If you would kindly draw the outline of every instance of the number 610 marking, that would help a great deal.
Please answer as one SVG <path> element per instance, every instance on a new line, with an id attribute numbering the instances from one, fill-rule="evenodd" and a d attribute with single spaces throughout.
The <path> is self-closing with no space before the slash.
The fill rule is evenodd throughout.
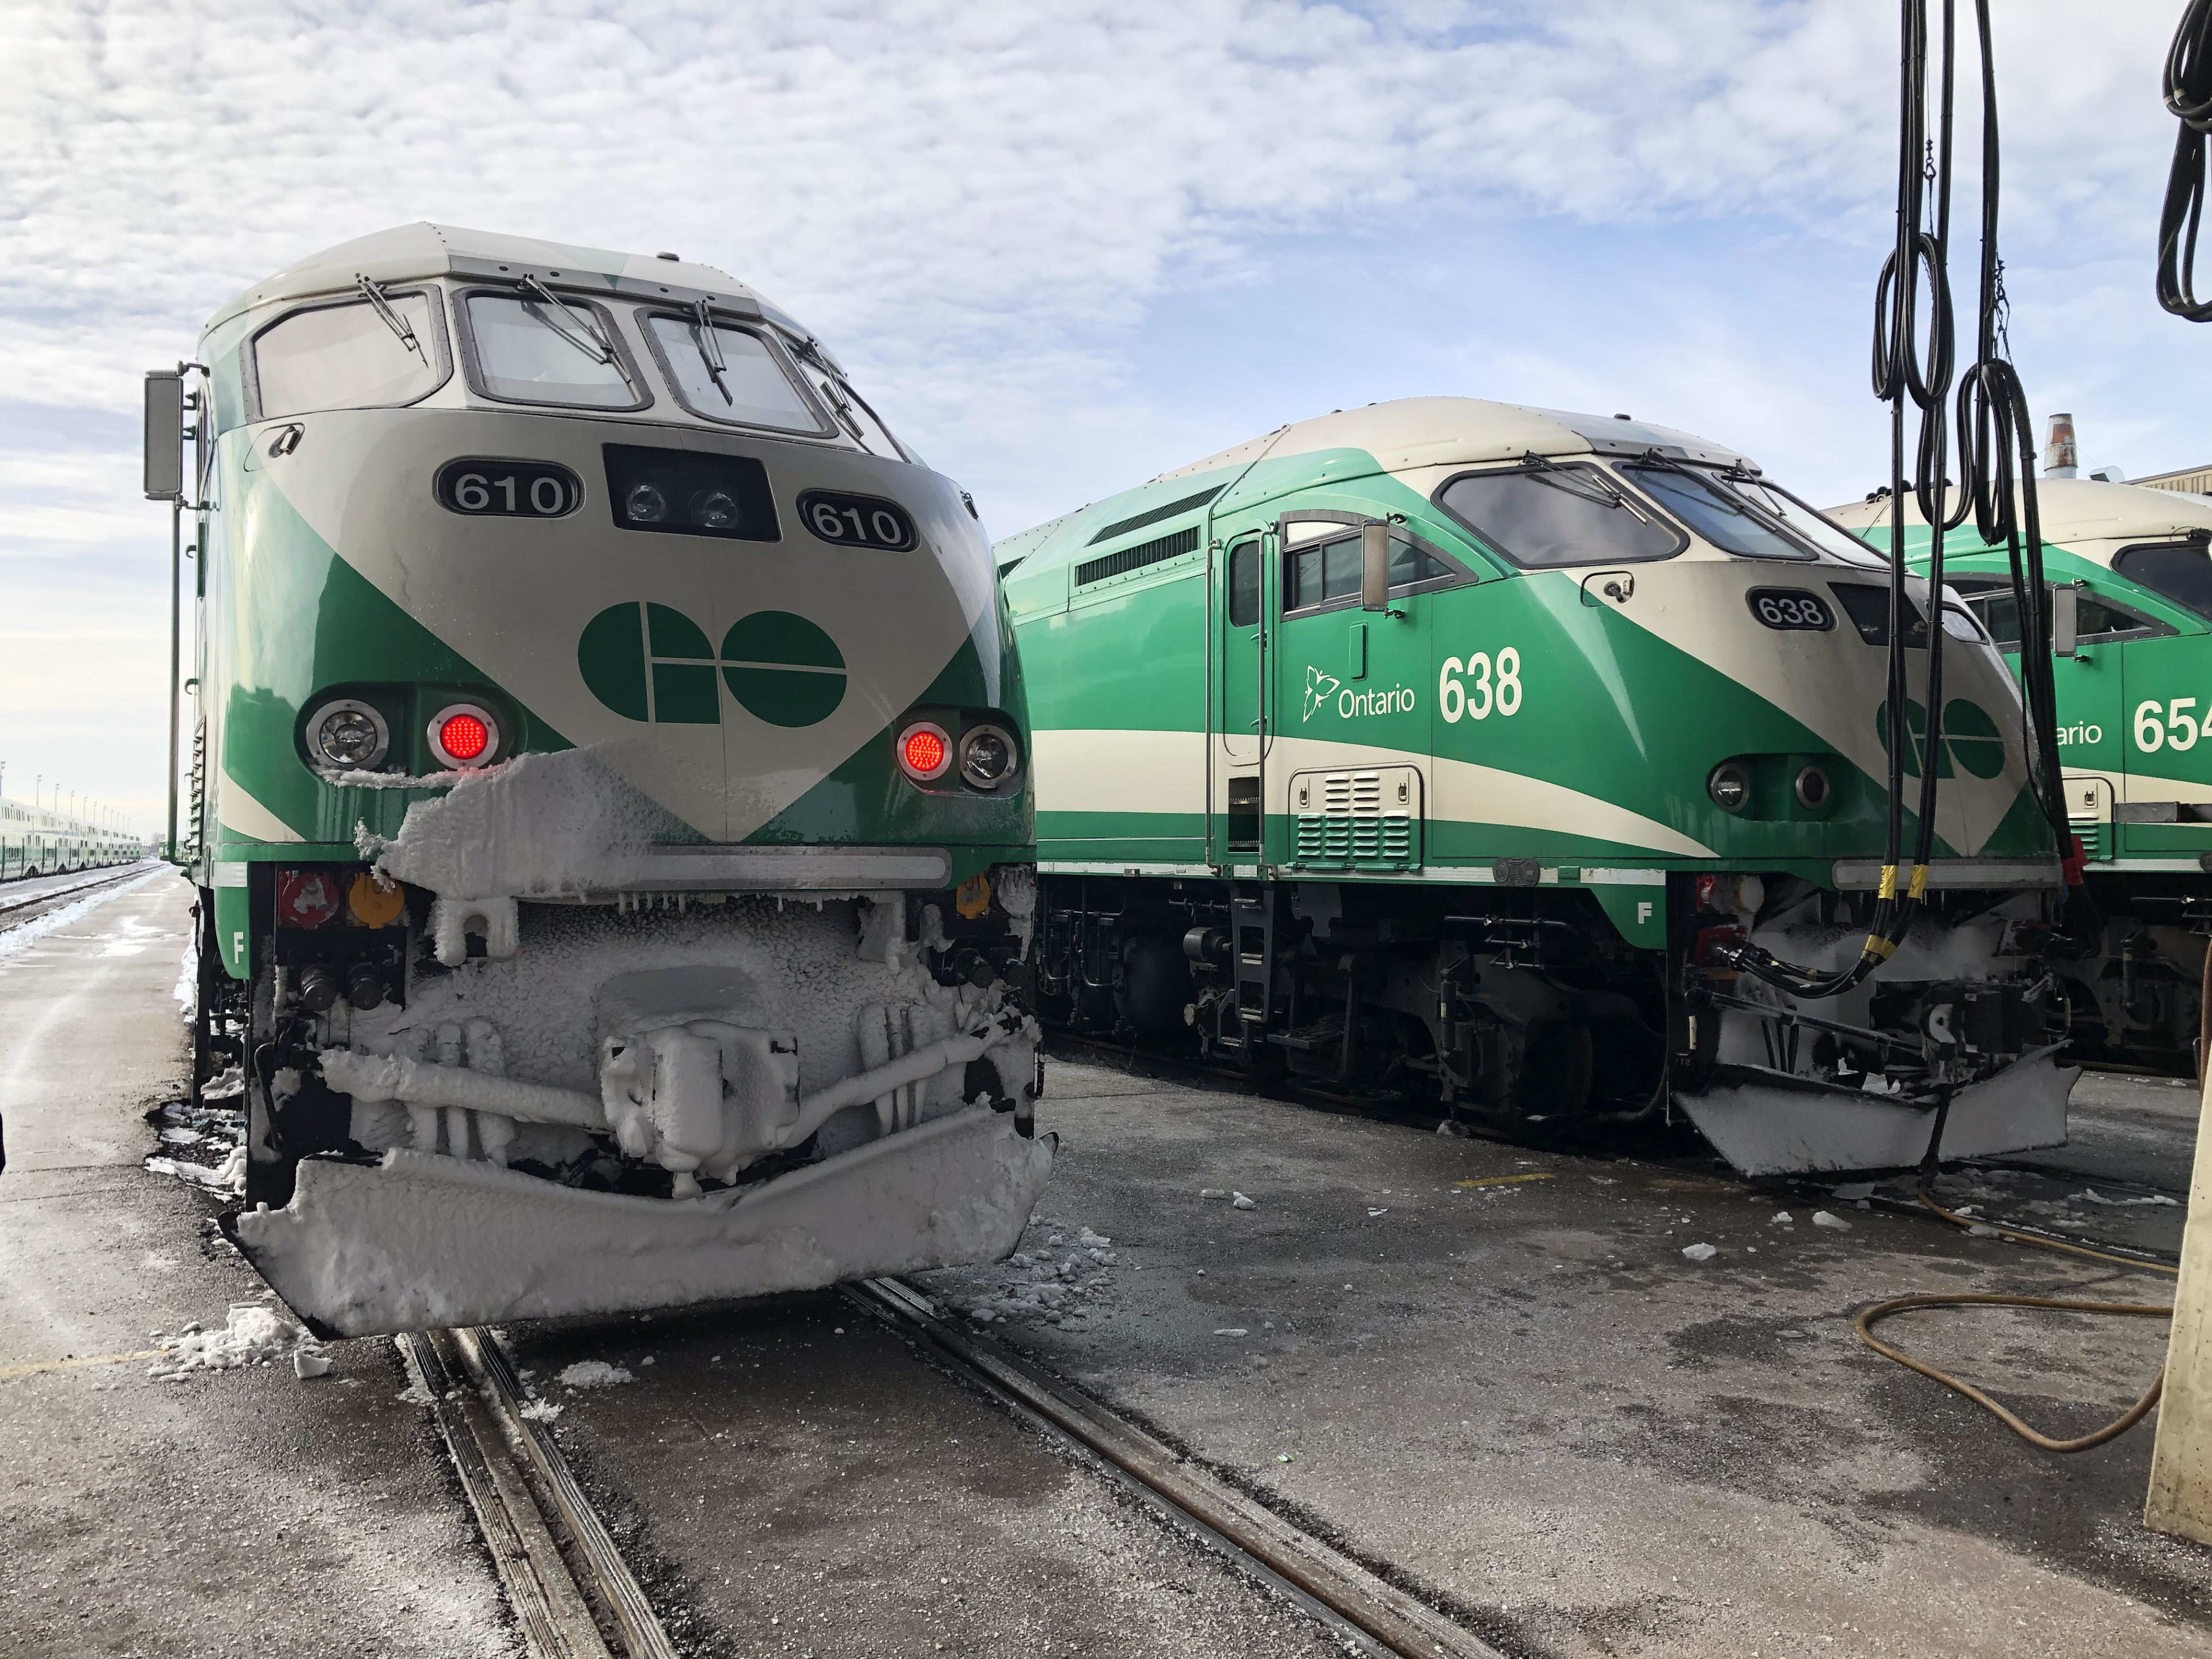
<path id="1" fill-rule="evenodd" d="M 887 551 L 906 551 L 917 545 L 917 534 L 913 520 L 898 503 L 882 498 L 823 490 L 808 490 L 800 495 L 798 505 L 801 522 L 818 538 L 833 544 Z"/>
<path id="2" fill-rule="evenodd" d="M 1494 666 L 1490 654 L 1479 652 L 1472 654 L 1464 664 L 1455 656 L 1446 659 L 1440 671 L 1438 690 L 1439 707 L 1447 723 L 1456 723 L 1463 717 L 1477 720 L 1486 719 L 1494 709 L 1502 717 L 1511 717 L 1522 707 L 1521 659 L 1517 648 L 1509 646 L 1497 651 Z"/>

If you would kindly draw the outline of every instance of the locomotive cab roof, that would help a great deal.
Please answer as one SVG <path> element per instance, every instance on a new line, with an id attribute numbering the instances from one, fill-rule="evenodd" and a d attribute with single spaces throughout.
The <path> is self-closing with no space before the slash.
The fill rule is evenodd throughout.
<path id="1" fill-rule="evenodd" d="M 2141 484 L 2083 478 L 2044 478 L 2038 483 L 2039 514 L 2043 538 L 2108 563 L 2112 552 L 2128 542 L 2201 538 L 2212 532 L 2212 499 Z M 1855 532 L 1876 532 L 1886 538 L 1891 519 L 1891 501 L 1885 489 L 1863 501 L 1829 509 L 1829 516 Z M 1971 518 L 1953 534 L 1954 549 L 1968 550 L 1978 542 Z M 1915 496 L 1908 492 L 1904 503 L 1905 524 L 1916 531 L 1925 526 Z"/>
<path id="2" fill-rule="evenodd" d="M 803 337 L 808 331 L 754 289 L 714 266 L 659 256 L 635 254 L 417 221 L 370 234 L 313 253 L 253 285 L 216 313 L 208 325 L 212 329 L 251 309 L 354 290 L 362 276 L 384 286 L 446 276 L 511 284 L 526 276 L 563 289 L 686 304 L 702 299 L 737 313 L 759 315 Z"/>
<path id="3" fill-rule="evenodd" d="M 1653 453 L 1677 460 L 1758 473 L 1759 468 L 1740 453 L 1688 433 L 1632 419 L 1557 410 L 1468 398 L 1436 396 L 1390 400 L 1293 422 L 1155 477 L 1146 483 L 1010 536 L 996 544 L 994 556 L 1002 571 L 1051 547 L 1063 547 L 1070 558 L 1083 556 L 1078 550 L 1197 504 L 1190 482 L 1206 474 L 1230 473 L 1229 495 L 1247 507 L 1279 492 L 1255 476 L 1260 463 L 1341 451 L 1364 458 L 1333 477 L 1481 465 L 1536 456 L 1631 459 Z"/>

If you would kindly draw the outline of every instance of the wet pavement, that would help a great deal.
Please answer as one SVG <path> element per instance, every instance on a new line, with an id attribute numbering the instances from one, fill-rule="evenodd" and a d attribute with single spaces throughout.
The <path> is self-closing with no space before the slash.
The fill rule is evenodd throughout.
<path id="1" fill-rule="evenodd" d="M 2170 1281 L 1976 1237 L 1900 1206 L 1905 1188 L 1747 1188 L 1697 1164 L 1529 1151 L 1060 1061 L 1039 1118 L 1063 1137 L 1056 1178 L 1012 1261 L 919 1277 L 924 1290 L 1517 1655 L 2185 1655 L 2212 1650 L 2212 1553 L 2142 1529 L 2150 1429 L 2071 1459 L 2036 1453 L 1977 1408 L 1858 1345 L 1852 1310 L 1911 1291 L 2002 1290 L 2163 1301 Z M 334 1344 L 329 1379 L 258 1368 L 156 1383 L 129 1353 L 262 1290 L 204 1223 L 216 1200 L 138 1166 L 157 1142 L 143 1115 L 181 1077 L 183 1029 L 170 1010 L 188 895 L 167 878 L 124 891 L 0 959 L 0 1095 L 11 1158 L 0 1200 L 0 1655 L 329 1653 L 495 1655 L 514 1651 L 510 1623 L 443 1456 L 386 1342 Z M 842 1296 L 828 1293 L 644 1318 L 516 1326 L 503 1334 L 538 1405 L 683 1652 L 698 1655 L 1322 1655 L 1342 1650 L 1332 1634 L 1166 1522 L 1109 1476 L 940 1370 Z M 2158 1081 L 2093 1076 L 2080 1085 L 2069 1147 L 1944 1174 L 1938 1193 L 1987 1219 L 2171 1251 L 2186 1184 L 2197 1095 Z M 2118 1414 L 2163 1358 L 2163 1323 L 1979 1310 L 1914 1313 L 1884 1328 L 1912 1352 L 1977 1378 L 2046 1431 L 2076 1433 Z"/>
<path id="2" fill-rule="evenodd" d="M 182 1084 L 187 1035 L 171 994 L 187 933 L 189 886 L 167 872 L 97 902 L 34 939 L 0 940 L 0 1103 L 9 1160 L 0 1185 L 0 1656 L 374 1654 L 436 1659 L 509 1653 L 507 1616 L 469 1516 L 420 1409 L 397 1398 L 407 1383 L 386 1341 L 334 1344 L 331 1375 L 304 1383 L 288 1370 L 254 1367 L 157 1382 L 148 1376 L 153 1331 L 174 1333 L 193 1321 L 221 1328 L 230 1304 L 261 1299 L 260 1282 L 204 1227 L 213 1200 L 139 1166 L 157 1143 L 143 1114 Z"/>

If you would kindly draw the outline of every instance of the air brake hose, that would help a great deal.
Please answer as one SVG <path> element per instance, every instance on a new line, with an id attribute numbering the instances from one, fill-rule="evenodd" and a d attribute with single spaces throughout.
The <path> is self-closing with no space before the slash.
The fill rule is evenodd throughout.
<path id="1" fill-rule="evenodd" d="M 1898 240 L 1877 282 L 1873 387 L 1892 406 L 1890 642 L 1885 714 L 1889 732 L 1885 852 L 1875 912 L 1859 960 L 1838 974 L 1815 975 L 1746 943 L 1727 953 L 1733 965 L 1799 997 L 1831 996 L 1856 987 L 1895 951 L 1924 901 L 1942 761 L 1944 534 L 1972 514 L 1984 543 L 2005 542 L 2021 628 L 2021 673 L 2029 781 L 2062 850 L 2072 911 L 2089 910 L 2080 873 L 2084 854 L 2068 817 L 2057 749 L 2055 685 L 2030 410 L 2004 335 L 2008 311 L 1997 237 L 2002 169 L 1989 0 L 1975 0 L 1983 101 L 1981 239 L 1976 362 L 1959 383 L 1956 420 L 1962 484 L 1955 503 L 1946 499 L 1943 472 L 1949 447 L 1945 405 L 1952 374 L 1953 309 L 1948 273 L 1955 44 L 1952 0 L 1945 0 L 1937 134 L 1931 141 L 1927 123 L 1928 37 L 1926 0 L 1903 0 Z M 1904 582 L 1904 404 L 1908 397 L 1922 410 L 1915 501 L 1929 529 L 1927 697 L 1913 860 L 1905 892 L 1899 894 L 1905 744 L 1912 743 L 1903 640 L 1908 602 Z M 1930 293 L 1925 348 L 1919 344 L 1919 285 L 1924 272 Z M 2208 100 L 2212 100 L 2212 46 L 2191 63 L 2204 63 Z M 2075 917 L 2076 933 L 2095 927 L 2094 912 Z M 2197 8 L 2212 17 L 2212 0 L 2196 0 Z M 1932 185 L 1933 225 L 1923 228 Z"/>
<path id="2" fill-rule="evenodd" d="M 2212 321 L 2212 301 L 2198 301 L 2194 290 L 2194 272 L 2198 231 L 2205 198 L 2207 134 L 2212 132 L 2212 0 L 2189 0 L 2170 49 L 2165 70 L 2165 103 L 2180 124 L 2160 216 L 2156 284 L 2159 303 L 2167 311 L 2193 322 Z"/>
<path id="3" fill-rule="evenodd" d="M 1974 1384 L 1913 1358 L 1874 1335 L 1873 1327 L 1891 1316 L 1911 1310 L 1940 1307 L 1998 1305 L 2129 1316 L 2172 1316 L 2173 1305 L 2103 1302 L 1992 1293 L 1946 1293 L 1894 1297 L 1863 1309 L 1854 1320 L 1855 1333 L 1872 1350 L 1956 1392 L 1989 1410 L 2017 1434 L 2040 1449 L 2061 1454 L 2084 1451 L 2113 1440 L 2141 1421 L 2161 1396 L 2164 1367 L 2137 1401 L 2120 1417 L 2087 1435 L 2063 1440 L 2044 1436 Z M 1978 1225 L 2008 1242 L 2178 1278 L 2179 1268 L 2001 1227 L 1990 1227 L 1936 1203 L 1927 1191 L 1927 1179 L 1938 1165 L 1942 1135 L 1948 1113 L 1939 1110 L 1917 1191 L 1921 1204 L 1938 1216 L 1969 1231 Z"/>

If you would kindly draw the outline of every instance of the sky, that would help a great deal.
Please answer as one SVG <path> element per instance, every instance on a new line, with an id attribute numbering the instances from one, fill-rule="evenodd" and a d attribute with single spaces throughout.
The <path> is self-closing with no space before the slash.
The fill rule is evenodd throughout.
<path id="1" fill-rule="evenodd" d="M 1856 500 L 1887 476 L 1887 415 L 1867 388 L 1873 282 L 1893 231 L 1897 7 L 1870 0 L 1387 0 L 1363 6 L 1276 0 L 857 0 L 232 2 L 202 7 L 0 0 L 0 790 L 100 799 L 152 834 L 165 812 L 168 514 L 138 494 L 140 376 L 190 356 L 206 316 L 253 281 L 324 246 L 415 218 L 705 261 L 763 290 L 829 340 L 902 439 L 974 493 L 990 532 L 1002 536 L 1295 418 L 1384 398 L 1442 392 L 1638 416 L 1732 444 L 1817 503 Z M 2073 413 L 2086 463 L 2140 474 L 2212 461 L 2201 389 L 2212 382 L 2212 331 L 2164 315 L 2151 295 L 2156 216 L 2173 134 L 2158 78 L 2180 0 L 1995 0 L 2010 340 L 2036 415 Z M 1972 121 L 1962 122 L 1962 224 L 1975 223 Z M 1962 234 L 1954 270 L 1971 327 L 1973 248 Z"/>

